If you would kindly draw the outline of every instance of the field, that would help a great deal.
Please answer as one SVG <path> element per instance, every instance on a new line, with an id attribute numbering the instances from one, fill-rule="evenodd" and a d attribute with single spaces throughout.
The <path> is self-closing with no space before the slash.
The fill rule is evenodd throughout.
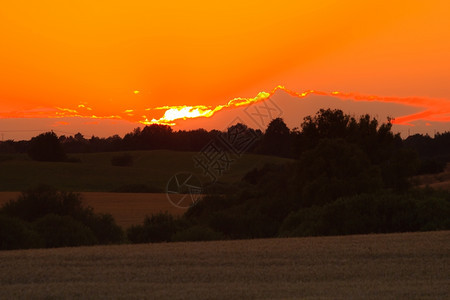
<path id="1" fill-rule="evenodd" d="M 105 246 L 35 250 L 0 251 L 0 298 L 38 298 L 42 299 L 65 298 L 115 298 L 140 299 L 144 298 L 197 299 L 275 298 L 292 299 L 444 299 L 449 297 L 450 259 L 450 231 L 375 235 L 227 241 Z"/>
<path id="2" fill-rule="evenodd" d="M 47 184 L 62 190 L 80 192 L 82 193 L 85 205 L 91 206 L 98 213 L 110 213 L 119 225 L 126 228 L 134 224 L 142 224 L 145 216 L 154 213 L 166 211 L 174 215 L 179 215 L 186 211 L 172 205 L 167 198 L 165 193 L 110 193 L 119 188 L 131 185 L 144 185 L 161 192 L 165 191 L 169 179 L 179 172 L 192 172 L 205 184 L 212 179 L 202 175 L 202 170 L 195 167 L 193 158 L 198 152 L 182 152 L 163 150 L 154 151 L 139 151 L 80 154 L 70 154 L 71 158 L 80 159 L 79 163 L 43 162 L 31 161 L 25 154 L 1 155 L 0 160 L 0 205 L 9 200 L 17 198 L 18 192 L 40 184 Z M 256 167 L 260 167 L 267 163 L 281 163 L 289 161 L 288 159 L 258 155 L 245 155 L 230 164 L 228 171 L 218 178 L 219 182 L 230 183 L 238 181 L 249 171 Z M 111 157 L 123 153 L 131 153 L 134 163 L 129 167 L 111 166 Z"/>
<path id="3" fill-rule="evenodd" d="M 145 216 L 162 212 L 167 212 L 175 216 L 183 214 L 187 209 L 178 208 L 171 204 L 164 193 L 112 193 L 90 192 L 82 192 L 83 205 L 92 207 L 96 213 L 107 213 L 112 215 L 118 225 L 125 229 L 133 225 L 142 224 Z M 17 198 L 20 194 L 19 192 L 0 192 L 0 207 L 9 200 Z"/>
<path id="4" fill-rule="evenodd" d="M 446 168 L 445 168 L 444 172 L 443 172 L 436 174 L 430 174 L 418 176 L 415 177 L 415 179 L 421 187 L 429 186 L 430 187 L 437 189 L 450 190 L 450 164 L 447 164 Z"/>
<path id="5" fill-rule="evenodd" d="M 0 191 L 20 191 L 42 183 L 50 185 L 62 190 L 82 192 L 110 192 L 127 185 L 140 184 L 159 189 L 164 190 L 170 178 L 178 172 L 188 171 L 197 174 L 204 184 L 212 179 L 202 175 L 202 169 L 195 167 L 193 158 L 198 152 L 182 152 L 163 150 L 154 151 L 133 151 L 127 152 L 133 156 L 134 164 L 129 167 L 112 166 L 110 161 L 112 157 L 118 154 L 117 152 L 82 154 L 72 154 L 68 156 L 81 160 L 79 163 L 41 162 L 31 161 L 25 154 L 17 155 L 3 155 L 0 159 Z M 280 163 L 290 161 L 286 159 L 267 156 L 249 154 L 235 160 L 229 165 L 229 170 L 219 177 L 218 181 L 227 183 L 237 181 L 250 170 L 269 162 Z"/>

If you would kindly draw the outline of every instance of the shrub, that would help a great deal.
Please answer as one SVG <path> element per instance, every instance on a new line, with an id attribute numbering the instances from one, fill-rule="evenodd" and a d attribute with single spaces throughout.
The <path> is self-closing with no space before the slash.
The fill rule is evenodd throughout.
<path id="1" fill-rule="evenodd" d="M 36 188 L 30 189 L 17 198 L 19 199 L 8 201 L 0 210 L 0 211 L 9 216 L 14 217 L 30 222 L 34 221 L 48 215 L 68 216 L 88 227 L 93 233 L 97 241 L 103 244 L 121 243 L 124 239 L 124 235 L 123 231 L 115 222 L 111 215 L 103 214 L 95 214 L 91 207 L 83 207 L 80 194 L 74 193 L 61 192 L 49 186 L 41 185 Z"/>
<path id="2" fill-rule="evenodd" d="M 209 226 L 214 230 L 221 233 L 225 236 L 231 238 L 258 238 L 271 237 L 275 235 L 277 231 L 277 224 L 270 218 L 255 210 L 240 210 L 235 208 L 235 209 L 224 211 L 219 211 L 211 215 Z"/>
<path id="3" fill-rule="evenodd" d="M 294 180 L 298 185 L 298 191 L 301 206 L 305 207 L 315 205 L 322 205 L 332 202 L 340 197 L 353 195 L 361 193 L 374 192 L 382 187 L 381 171 L 375 166 L 371 164 L 369 158 L 361 149 L 358 145 L 350 143 L 342 139 L 325 139 L 320 141 L 316 147 L 303 153 L 300 158 L 297 169 L 297 175 Z"/>
<path id="4" fill-rule="evenodd" d="M 111 158 L 111 165 L 116 166 L 132 166 L 133 164 L 133 156 L 127 153 L 123 153 L 125 154 L 116 155 Z"/>
<path id="5" fill-rule="evenodd" d="M 42 242 L 39 236 L 33 229 L 31 225 L 17 218 L 9 217 L 4 215 L 0 215 L 0 250 L 25 249 L 38 247 L 42 246 Z"/>
<path id="6" fill-rule="evenodd" d="M 3 205 L 1 211 L 7 215 L 16 217 L 28 221 L 33 221 L 48 214 L 53 214 L 79 216 L 79 215 L 83 214 L 83 209 L 80 194 L 74 193 L 61 192 L 47 185 L 41 185 L 35 188 L 32 188 L 24 192 L 15 200 L 11 200 Z"/>
<path id="7" fill-rule="evenodd" d="M 168 242 L 172 240 L 172 235 L 176 232 L 177 228 L 176 221 L 173 216 L 166 212 L 150 216 L 145 218 L 143 225 L 133 226 L 127 230 L 127 234 L 128 240 L 134 243 L 163 242 Z"/>
<path id="8" fill-rule="evenodd" d="M 125 238 L 124 232 L 121 227 L 116 224 L 114 218 L 109 214 L 94 214 L 92 213 L 83 223 L 87 225 L 93 232 L 95 236 L 100 244 L 118 244 L 124 242 Z"/>
<path id="9" fill-rule="evenodd" d="M 445 167 L 445 162 L 434 159 L 425 159 L 420 162 L 420 166 L 418 172 L 418 174 L 434 174 L 439 173 L 444 171 Z"/>
<path id="10" fill-rule="evenodd" d="M 49 214 L 35 221 L 35 227 L 37 231 L 43 239 L 46 247 L 63 247 L 72 246 L 93 245 L 98 243 L 98 241 L 90 228 L 69 216 L 61 216 L 53 214 Z"/>
<path id="11" fill-rule="evenodd" d="M 450 195 L 446 193 L 421 191 L 416 191 L 406 194 L 392 194 L 388 193 L 378 194 L 365 194 L 349 197 L 343 197 L 334 202 L 321 207 L 316 206 L 302 209 L 290 214 L 284 221 L 280 229 L 280 236 L 338 235 L 353 234 L 399 232 L 426 230 L 445 230 L 450 229 Z"/>
<path id="12" fill-rule="evenodd" d="M 143 225 L 134 225 L 127 229 L 126 234 L 128 241 L 132 243 L 145 243 L 149 242 L 146 237 L 144 227 Z"/>
<path id="13" fill-rule="evenodd" d="M 66 161 L 67 158 L 62 147 L 58 138 L 55 133 L 51 132 L 40 134 L 40 135 L 31 139 L 28 150 L 28 154 L 31 159 L 38 161 Z"/>
<path id="14" fill-rule="evenodd" d="M 175 241 L 204 241 L 219 240 L 223 238 L 222 234 L 219 233 L 215 231 L 208 227 L 199 225 L 196 225 L 177 232 L 173 235 L 172 240 Z"/>

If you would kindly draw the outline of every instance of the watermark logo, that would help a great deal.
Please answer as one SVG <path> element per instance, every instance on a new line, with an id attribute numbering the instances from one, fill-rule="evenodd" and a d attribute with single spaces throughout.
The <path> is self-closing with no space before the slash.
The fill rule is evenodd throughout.
<path id="1" fill-rule="evenodd" d="M 170 203 L 176 207 L 183 209 L 186 209 L 194 205 L 198 202 L 203 192 L 202 185 L 200 179 L 191 172 L 179 172 L 170 178 L 166 186 L 166 196 Z"/>
<path id="2" fill-rule="evenodd" d="M 259 137 L 254 130 L 247 127 L 240 118 L 237 118 L 231 122 L 227 130 L 221 133 L 214 139 L 209 142 L 198 154 L 193 157 L 195 167 L 202 169 L 204 175 L 209 177 L 214 184 L 223 173 L 230 170 L 230 166 L 235 162 L 257 141 Z"/>
<path id="3" fill-rule="evenodd" d="M 201 169 L 202 175 L 208 177 L 212 184 L 216 183 L 221 176 L 226 172 L 230 170 L 233 163 L 240 159 L 261 137 L 262 133 L 267 127 L 272 120 L 282 116 L 283 112 L 277 104 L 269 98 L 261 102 L 251 104 L 244 109 L 244 113 L 240 116 L 248 122 L 246 122 L 238 116 L 230 123 L 225 130 L 220 133 L 207 143 L 197 154 L 192 157 L 193 161 L 195 167 Z M 200 181 L 193 173 L 185 172 L 181 172 L 173 176 L 169 181 L 167 185 L 167 197 L 172 204 L 176 207 L 183 208 L 187 208 L 195 204 L 200 198 L 203 191 Z M 257 126 L 257 130 L 247 127 L 250 122 Z"/>
<path id="4" fill-rule="evenodd" d="M 262 102 L 255 103 L 246 107 L 243 112 L 256 124 L 259 129 L 264 130 L 272 120 L 278 118 L 282 116 L 283 112 L 277 104 L 270 98 Z"/>

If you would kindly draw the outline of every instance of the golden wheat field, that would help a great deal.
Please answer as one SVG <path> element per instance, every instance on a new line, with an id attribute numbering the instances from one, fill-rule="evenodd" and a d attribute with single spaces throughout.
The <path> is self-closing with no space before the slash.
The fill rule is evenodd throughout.
<path id="1" fill-rule="evenodd" d="M 182 215 L 187 210 L 172 205 L 168 199 L 166 194 L 162 193 L 113 193 L 91 192 L 81 192 L 84 205 L 92 207 L 96 213 L 108 213 L 112 215 L 116 221 L 118 225 L 125 229 L 133 225 L 142 224 L 146 215 L 155 214 L 161 212 L 167 212 L 173 215 Z M 0 192 L 0 206 L 4 203 L 12 199 L 16 199 L 21 194 L 18 192 Z M 186 197 L 180 205 L 181 207 L 188 206 L 190 198 Z M 184 195 L 169 195 L 174 199 L 182 197 Z M 179 201 L 173 200 L 176 204 Z"/>
<path id="2" fill-rule="evenodd" d="M 295 299 L 448 299 L 450 295 L 450 231 L 415 233 L 276 239 L 152 244 L 7 251 L 0 252 L 0 298 L 26 298 L 49 299 L 67 298 L 178 299 L 272 299 L 276 298 Z"/>

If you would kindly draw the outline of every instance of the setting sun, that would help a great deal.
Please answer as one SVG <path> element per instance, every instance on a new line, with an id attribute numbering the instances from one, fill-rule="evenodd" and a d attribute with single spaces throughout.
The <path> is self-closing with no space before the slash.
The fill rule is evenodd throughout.
<path id="1" fill-rule="evenodd" d="M 406 298 L 449 299 L 450 250 L 450 0 L 233 0 L 223 1 L 189 0 L 12 0 L 2 1 L 0 11 L 0 299 L 118 298 L 155 299 L 401 299 Z"/>
<path id="2" fill-rule="evenodd" d="M 1 39 L 0 44 L 0 131 L 14 130 L 13 126 L 31 130 L 24 119 L 33 119 L 37 127 L 49 130 L 48 118 L 68 118 L 66 127 L 76 132 L 70 118 L 117 120 L 113 127 L 107 122 L 100 128 L 95 126 L 78 128 L 96 134 L 124 132 L 134 126 L 152 123 L 177 124 L 176 119 L 216 115 L 222 108 L 246 105 L 248 99 L 267 99 L 269 94 L 281 84 L 301 98 L 306 90 L 322 91 L 338 100 L 344 95 L 377 95 L 372 98 L 352 97 L 356 101 L 370 101 L 395 98 L 405 105 L 424 105 L 422 114 L 407 116 L 394 111 L 395 118 L 412 123 L 416 120 L 433 121 L 427 130 L 441 130 L 447 121 L 446 113 L 450 91 L 448 80 L 450 42 L 450 4 L 444 1 L 398 1 L 394 2 L 326 1 L 315 2 L 305 1 L 229 1 L 225 4 L 202 1 L 183 2 L 113 1 L 104 2 L 80 1 L 73 3 L 47 0 L 38 2 L 20 1 L 4 3 L 0 12 Z M 288 113 L 303 118 L 303 112 L 291 109 Z M 423 99 L 413 103 L 402 99 Z M 216 121 L 209 117 L 208 124 Z"/>

